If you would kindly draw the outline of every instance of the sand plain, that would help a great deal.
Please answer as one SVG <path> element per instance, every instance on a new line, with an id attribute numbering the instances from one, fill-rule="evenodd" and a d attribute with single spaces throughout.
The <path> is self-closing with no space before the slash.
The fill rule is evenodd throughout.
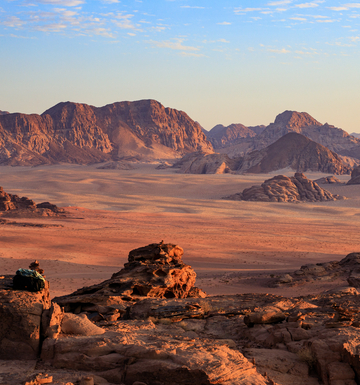
<path id="1" fill-rule="evenodd" d="M 122 268 L 131 249 L 163 240 L 184 247 L 183 261 L 194 268 L 197 274 L 197 285 L 210 295 L 258 292 L 266 292 L 287 296 L 304 295 L 346 285 L 344 281 L 314 282 L 291 288 L 270 288 L 266 286 L 271 274 L 280 274 L 296 270 L 302 265 L 341 259 L 351 252 L 360 251 L 360 186 L 332 185 L 321 186 L 334 193 L 344 195 L 349 199 L 332 202 L 294 204 L 290 203 L 236 202 L 221 199 L 278 174 L 293 175 L 292 170 L 283 170 L 274 174 L 240 175 L 182 175 L 172 169 L 156 170 L 156 163 L 139 165 L 135 170 L 98 170 L 97 166 L 61 165 L 33 167 L 0 167 L 1 185 L 6 192 L 28 197 L 38 202 L 48 201 L 66 209 L 68 218 L 15 218 L 17 222 L 54 225 L 46 228 L 1 225 L 0 242 L 0 274 L 12 274 L 20 267 L 26 267 L 35 259 L 39 260 L 50 283 L 52 297 L 69 293 L 79 288 L 103 281 Z M 309 179 L 316 179 L 327 175 L 319 173 L 305 173 Z M 350 176 L 340 176 L 345 183 Z"/>

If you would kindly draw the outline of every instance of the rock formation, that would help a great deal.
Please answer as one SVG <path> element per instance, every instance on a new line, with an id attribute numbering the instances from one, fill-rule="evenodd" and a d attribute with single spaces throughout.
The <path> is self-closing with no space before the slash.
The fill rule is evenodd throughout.
<path id="1" fill-rule="evenodd" d="M 25 361 L 16 363 L 18 371 L 11 361 L 0 368 L 0 373 L 10 385 L 24 383 L 33 385 L 52 382 L 59 385 L 66 383 L 94 384 L 153 385 L 217 384 L 230 385 L 321 385 L 356 385 L 360 377 L 359 345 L 360 309 L 360 296 L 355 287 L 349 287 L 304 297 L 289 298 L 270 294 L 247 294 L 198 298 L 183 295 L 166 298 L 156 289 L 156 297 L 136 295 L 126 297 L 123 290 L 122 298 L 127 300 L 127 310 L 119 316 L 121 305 L 113 299 L 111 290 L 126 285 L 132 290 L 129 282 L 121 281 L 118 286 L 107 286 L 108 292 L 103 291 L 103 298 L 108 297 L 108 305 L 85 302 L 66 309 L 73 311 L 64 314 L 55 303 L 50 305 L 46 290 L 40 298 L 34 293 L 14 291 L 6 283 L 8 278 L 0 276 L 0 355 L 4 360 L 38 358 L 41 350 L 41 360 L 28 366 Z M 135 277 L 139 275 L 139 267 L 159 266 L 153 272 L 160 276 L 181 264 L 182 249 L 178 246 L 160 243 L 154 244 L 131 251 L 125 269 L 113 275 L 124 278 L 129 277 L 124 271 L 132 264 Z M 353 286 L 354 273 L 360 271 L 360 253 L 351 253 L 340 261 L 302 266 L 299 271 L 287 274 L 294 280 L 305 276 L 312 279 L 344 275 Z M 92 285 L 87 294 L 95 293 L 97 287 Z M 148 279 L 154 283 L 157 279 L 153 273 Z M 33 265 L 39 267 L 36 260 Z"/>
<path id="2" fill-rule="evenodd" d="M 271 202 L 317 202 L 322 201 L 344 199 L 338 195 L 334 195 L 323 189 L 314 182 L 306 178 L 305 174 L 299 173 L 295 173 L 294 177 L 288 177 L 283 175 L 279 175 L 267 180 L 260 186 L 253 186 L 244 190 L 241 192 L 224 198 L 224 199 L 237 200 Z"/>
<path id="3" fill-rule="evenodd" d="M 123 269 L 116 273 L 114 273 L 110 279 L 98 284 L 80 289 L 69 295 L 55 298 L 54 301 L 65 308 L 66 311 L 72 311 L 78 308 L 78 312 L 85 311 L 90 311 L 97 312 L 98 306 L 107 306 L 113 304 L 117 304 L 119 310 L 117 316 L 124 313 L 129 304 L 148 297 L 165 298 L 174 298 L 203 297 L 206 295 L 202 291 L 194 286 L 196 278 L 196 274 L 190 266 L 183 263 L 182 259 L 183 249 L 176 245 L 159 242 L 133 250 L 129 253 L 128 260 Z"/>
<path id="4" fill-rule="evenodd" d="M 49 283 L 45 281 L 45 288 L 41 291 L 37 292 L 33 292 L 22 290 L 12 290 L 12 280 L 13 276 L 7 275 L 1 277 L 0 282 L 0 359 L 27 360 L 36 359 L 39 354 L 42 335 L 41 334 L 42 325 L 47 327 L 46 322 L 43 318 L 45 311 L 51 308 L 49 293 Z M 38 269 L 40 269 L 39 265 L 37 264 Z"/>
<path id="5" fill-rule="evenodd" d="M 6 216 L 13 216 L 10 214 L 15 214 L 15 217 L 19 212 L 22 213 L 30 212 L 36 215 L 55 215 L 60 213 L 64 213 L 64 210 L 59 208 L 55 205 L 48 202 L 44 202 L 37 204 L 32 200 L 27 197 L 20 197 L 17 195 L 10 194 L 5 192 L 3 188 L 0 185 L 0 211 L 6 212 Z"/>
<path id="6" fill-rule="evenodd" d="M 0 109 L 0 115 L 5 115 L 10 113 L 7 111 L 1 111 Z"/>
<path id="7" fill-rule="evenodd" d="M 347 183 L 348 185 L 359 184 L 360 184 L 360 166 L 358 166 L 353 169 L 351 173 L 351 178 Z"/>
<path id="8" fill-rule="evenodd" d="M 236 159 L 230 159 L 227 155 L 223 154 L 218 154 L 199 152 L 187 154 L 178 161 L 174 163 L 173 167 L 178 168 L 180 173 L 203 174 L 218 174 L 229 173 L 234 171 L 238 168 L 240 160 Z"/>
<path id="9" fill-rule="evenodd" d="M 153 100 L 140 100 L 142 101 L 114 103 L 100 108 L 88 105 L 68 102 L 59 104 L 46 111 L 41 115 L 10 114 L 0 115 L 0 164 L 21 165 L 32 165 L 63 162 L 84 164 L 114 160 L 126 156 L 139 156 L 143 158 L 173 158 L 188 152 L 203 150 L 211 150 L 212 147 L 201 130 L 200 125 L 191 120 L 184 112 L 165 107 Z"/>
<path id="10" fill-rule="evenodd" d="M 242 156 L 252 151 L 256 150 L 260 151 L 278 140 L 283 136 L 292 132 L 300 134 L 340 155 L 360 159 L 360 139 L 350 135 L 341 129 L 325 123 L 324 125 L 320 123 L 305 112 L 285 111 L 276 117 L 274 123 L 270 124 L 256 136 L 252 138 L 237 139 L 237 143 L 228 142 L 228 147 L 221 150 L 221 152 L 226 153 L 231 157 Z"/>
<path id="11" fill-rule="evenodd" d="M 309 139 L 302 135 L 295 133 L 288 133 L 269 146 L 259 151 L 255 151 L 250 153 L 245 156 L 238 171 L 241 173 L 245 172 L 252 173 L 266 173 L 289 167 L 295 171 L 300 172 L 313 171 L 317 171 L 334 174 L 345 174 L 350 173 L 350 168 L 344 163 L 338 155 L 327 148 Z"/>
<path id="12" fill-rule="evenodd" d="M 241 124 L 232 124 L 226 127 L 220 124 L 212 128 L 206 135 L 209 140 L 212 144 L 215 149 L 225 147 L 236 144 L 239 139 L 241 140 L 245 138 L 251 138 L 256 136 L 255 132 L 249 128 Z"/>
<path id="13" fill-rule="evenodd" d="M 313 181 L 316 183 L 319 184 L 345 184 L 345 182 L 342 182 L 337 178 L 333 176 L 326 176 L 328 177 L 323 177 Z"/>

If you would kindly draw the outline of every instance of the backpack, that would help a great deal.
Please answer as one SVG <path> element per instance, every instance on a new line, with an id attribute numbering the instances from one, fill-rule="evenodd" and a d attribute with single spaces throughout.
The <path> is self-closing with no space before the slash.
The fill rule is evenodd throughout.
<path id="1" fill-rule="evenodd" d="M 13 278 L 13 289 L 18 290 L 26 290 L 32 292 L 37 292 L 42 290 L 45 286 L 45 281 L 43 277 L 37 272 L 33 270 L 25 269 L 20 269 L 16 271 L 16 275 Z"/>

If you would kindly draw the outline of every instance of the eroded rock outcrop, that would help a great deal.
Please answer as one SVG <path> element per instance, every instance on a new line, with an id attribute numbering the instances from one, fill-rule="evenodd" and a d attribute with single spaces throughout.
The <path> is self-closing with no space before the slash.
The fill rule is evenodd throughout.
<path id="1" fill-rule="evenodd" d="M 197 152 L 195 153 L 187 154 L 178 161 L 173 165 L 174 168 L 178 168 L 180 173 L 201 174 L 219 174 L 230 173 L 236 170 L 239 164 L 239 160 L 235 159 L 230 159 L 227 155 L 214 153 Z"/>
<path id="2" fill-rule="evenodd" d="M 105 307 L 116 304 L 118 310 L 117 317 L 125 313 L 126 308 L 132 303 L 147 297 L 166 298 L 204 297 L 205 293 L 195 287 L 196 272 L 182 261 L 183 249 L 177 245 L 160 242 L 133 250 L 129 253 L 128 260 L 123 269 L 113 275 L 110 279 L 98 284 L 80 289 L 68 296 L 58 297 L 53 300 L 64 307 L 66 311 L 91 312 L 105 313 Z"/>
<path id="3" fill-rule="evenodd" d="M 316 202 L 332 200 L 345 199 L 338 195 L 334 195 L 318 186 L 318 184 L 310 180 L 302 173 L 295 173 L 294 177 L 288 177 L 283 175 L 279 175 L 267 180 L 260 186 L 253 186 L 244 190 L 244 191 L 224 198 L 224 199 L 237 200 L 271 202 Z"/>
<path id="4" fill-rule="evenodd" d="M 349 185 L 360 184 L 360 166 L 358 166 L 353 169 L 351 173 L 351 179 L 346 183 Z"/>
<path id="5" fill-rule="evenodd" d="M 37 204 L 32 200 L 27 197 L 20 197 L 16 195 L 11 194 L 4 191 L 3 187 L 0 186 L 0 211 L 6 212 L 6 216 L 17 216 L 18 213 L 32 213 L 36 215 L 56 215 L 64 212 L 64 210 L 59 208 L 55 205 L 48 202 L 44 202 Z"/>

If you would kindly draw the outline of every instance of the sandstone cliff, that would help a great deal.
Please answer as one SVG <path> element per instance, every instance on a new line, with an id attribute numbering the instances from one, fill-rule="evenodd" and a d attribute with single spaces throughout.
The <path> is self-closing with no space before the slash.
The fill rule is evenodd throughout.
<path id="1" fill-rule="evenodd" d="M 118 159 L 125 156 L 139 156 L 143 158 L 173 158 L 185 153 L 200 150 L 212 150 L 212 147 L 201 130 L 200 126 L 191 119 L 184 112 L 162 106 L 159 102 L 152 100 L 143 100 L 134 102 L 121 102 L 112 104 L 99 108 L 90 105 L 67 102 L 58 104 L 46 111 L 41 115 L 10 114 L 0 115 L 0 164 L 23 165 L 31 165 L 62 162 L 86 164 Z"/>

